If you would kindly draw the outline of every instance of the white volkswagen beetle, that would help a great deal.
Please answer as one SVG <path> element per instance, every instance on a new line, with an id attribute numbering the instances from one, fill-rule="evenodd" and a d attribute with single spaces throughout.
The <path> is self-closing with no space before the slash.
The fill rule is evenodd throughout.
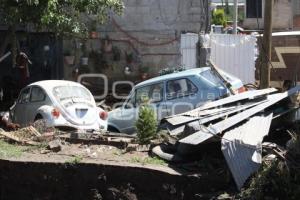
<path id="1" fill-rule="evenodd" d="M 107 113 L 96 105 L 95 101 L 91 93 L 87 88 L 80 84 L 72 81 L 54 80 L 47 80 L 33 83 L 22 89 L 16 102 L 11 109 L 11 116 L 12 122 L 20 124 L 21 126 L 25 126 L 39 119 L 42 119 L 46 121 L 47 126 L 62 127 L 68 127 L 85 130 L 91 130 L 107 129 Z"/>

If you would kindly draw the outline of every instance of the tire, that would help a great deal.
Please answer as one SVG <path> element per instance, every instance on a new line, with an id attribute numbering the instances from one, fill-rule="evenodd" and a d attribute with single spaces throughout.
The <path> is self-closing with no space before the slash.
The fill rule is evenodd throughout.
<path id="1" fill-rule="evenodd" d="M 43 118 L 41 114 L 37 114 L 34 120 L 34 122 L 39 120 L 43 120 Z"/>
<path id="2" fill-rule="evenodd" d="M 120 131 L 114 127 L 112 126 L 108 126 L 107 129 L 109 132 L 120 133 Z"/>
<path id="3" fill-rule="evenodd" d="M 164 160 L 172 162 L 183 162 L 184 160 L 183 158 L 176 153 L 176 149 L 172 146 L 167 145 L 163 144 L 157 146 L 152 149 L 152 153 Z"/>

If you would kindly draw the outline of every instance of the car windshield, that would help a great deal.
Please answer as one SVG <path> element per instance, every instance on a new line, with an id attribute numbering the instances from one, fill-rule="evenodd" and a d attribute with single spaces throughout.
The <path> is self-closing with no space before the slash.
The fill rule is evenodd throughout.
<path id="1" fill-rule="evenodd" d="M 224 85 L 221 79 L 222 78 L 220 78 L 211 70 L 207 70 L 200 73 L 200 74 L 206 81 L 215 86 L 219 86 L 217 87 L 221 86 L 224 87 Z"/>
<path id="2" fill-rule="evenodd" d="M 53 95 L 60 101 L 67 99 L 83 99 L 89 101 L 91 101 L 91 96 L 87 89 L 83 88 L 84 87 L 74 86 L 58 86 L 53 89 Z"/>

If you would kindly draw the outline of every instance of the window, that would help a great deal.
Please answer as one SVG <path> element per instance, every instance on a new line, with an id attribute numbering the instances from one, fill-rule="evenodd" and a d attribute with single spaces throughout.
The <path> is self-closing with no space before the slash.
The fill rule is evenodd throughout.
<path id="1" fill-rule="evenodd" d="M 46 96 L 44 92 L 41 88 L 37 87 L 33 87 L 31 91 L 30 101 L 33 102 L 35 102 L 44 101 Z"/>
<path id="2" fill-rule="evenodd" d="M 296 15 L 300 15 L 300 1 L 298 0 L 294 0 L 293 3 L 293 14 Z"/>
<path id="3" fill-rule="evenodd" d="M 160 84 L 156 84 L 143 87 L 136 90 L 136 104 L 138 105 L 149 102 L 150 103 L 154 103 L 159 102 L 163 100 L 163 83 L 158 83 Z"/>
<path id="4" fill-rule="evenodd" d="M 91 101 L 92 97 L 88 90 L 86 88 L 77 86 L 58 86 L 53 89 L 53 93 L 55 97 L 57 100 L 62 101 L 68 99 L 83 99 L 87 101 Z"/>
<path id="5" fill-rule="evenodd" d="M 180 79 L 168 81 L 167 84 L 167 99 L 172 99 L 188 95 L 195 94 L 198 90 L 196 86 L 189 80 L 185 78 L 184 79 Z"/>
<path id="6" fill-rule="evenodd" d="M 206 79 L 204 80 L 210 84 L 208 85 L 223 87 L 223 82 L 215 72 L 211 70 L 207 70 L 200 73 L 200 75 L 204 78 L 202 79 Z"/>
<path id="7" fill-rule="evenodd" d="M 246 0 L 246 17 L 249 18 L 262 18 L 262 0 Z"/>
<path id="8" fill-rule="evenodd" d="M 18 101 L 18 103 L 25 103 L 29 102 L 30 93 L 28 92 L 30 92 L 30 88 L 28 88 L 24 89 L 21 93 Z"/>

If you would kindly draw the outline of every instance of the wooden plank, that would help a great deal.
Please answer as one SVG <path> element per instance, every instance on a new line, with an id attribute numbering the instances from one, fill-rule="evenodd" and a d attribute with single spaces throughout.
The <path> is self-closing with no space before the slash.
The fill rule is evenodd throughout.
<path id="1" fill-rule="evenodd" d="M 297 86 L 284 93 L 280 93 L 268 96 L 268 101 L 264 103 L 260 104 L 245 111 L 235 115 L 215 124 L 208 127 L 203 128 L 203 130 L 201 130 L 191 135 L 180 140 L 181 143 L 183 143 L 195 145 L 199 144 L 211 138 L 225 130 L 244 120 L 265 109 L 276 103 L 281 100 L 293 94 L 294 94 L 300 90 L 300 86 Z"/>

